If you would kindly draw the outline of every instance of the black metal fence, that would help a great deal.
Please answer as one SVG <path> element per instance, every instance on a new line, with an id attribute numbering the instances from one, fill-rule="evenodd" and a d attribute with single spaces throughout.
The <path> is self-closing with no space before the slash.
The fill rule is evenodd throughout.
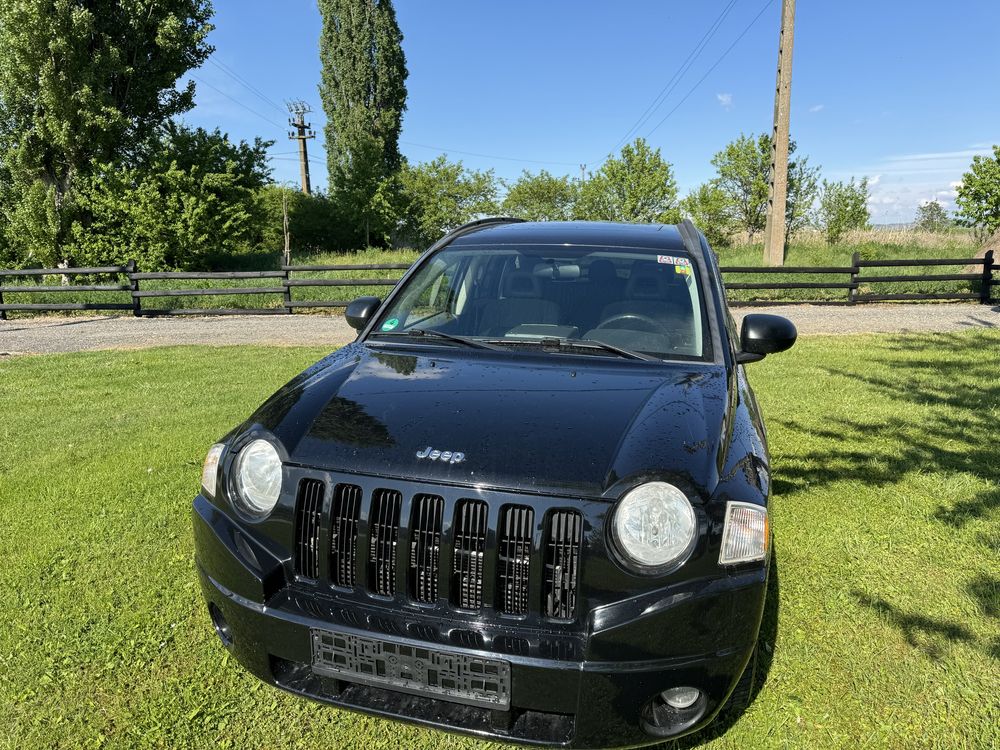
<path id="1" fill-rule="evenodd" d="M 399 278 L 317 277 L 317 273 L 344 274 L 362 272 L 406 270 L 409 263 L 366 264 L 286 265 L 275 271 L 195 272 L 139 272 L 133 260 L 123 266 L 43 269 L 0 270 L 0 319 L 5 319 L 8 311 L 48 312 L 57 311 L 130 311 L 136 316 L 183 315 L 237 315 L 290 314 L 302 309 L 346 307 L 348 299 L 305 299 L 295 296 L 296 289 L 393 286 Z M 721 267 L 727 288 L 730 292 L 805 290 L 823 291 L 814 298 L 735 300 L 734 305 L 817 304 L 855 304 L 885 301 L 932 300 L 964 300 L 992 304 L 994 291 L 1000 286 L 992 274 L 1000 269 L 991 250 L 982 258 L 862 260 L 855 252 L 851 266 L 811 267 Z M 217 297 L 233 295 L 281 295 L 280 306 L 163 308 L 150 306 L 146 300 L 180 297 Z M 99 295 L 128 293 L 129 302 L 95 300 L 67 302 L 5 302 L 3 294 L 32 295 L 55 293 Z M 215 280 L 262 280 L 274 280 L 265 287 L 248 283 L 230 287 L 206 286 L 170 289 L 141 287 L 145 281 L 193 280 L 209 282 Z M 966 291 L 931 293 L 879 291 L 888 283 L 967 282 Z M 976 273 L 871 273 L 870 269 L 912 267 L 932 269 L 943 266 L 980 267 Z M 50 285 L 29 283 L 31 279 L 48 276 L 87 277 L 89 283 L 102 277 L 112 279 L 104 283 Z M 780 278 L 786 276 L 819 275 L 824 281 L 775 280 L 740 282 L 738 278 L 749 274 Z"/>

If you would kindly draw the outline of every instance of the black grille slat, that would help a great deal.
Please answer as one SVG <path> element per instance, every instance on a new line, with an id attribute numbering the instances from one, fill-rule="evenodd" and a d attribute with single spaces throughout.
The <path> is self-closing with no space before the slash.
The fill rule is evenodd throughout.
<path id="1" fill-rule="evenodd" d="M 451 588 L 453 593 L 452 601 L 459 607 L 469 609 L 480 609 L 483 604 L 483 570 L 486 545 L 488 506 L 484 501 L 462 500 L 457 507 L 454 528 L 454 544 L 452 574 L 453 580 Z"/>
<path id="2" fill-rule="evenodd" d="M 395 594 L 396 563 L 396 551 L 399 527 L 399 520 L 402 497 L 400 492 L 386 489 L 376 489 L 373 494 L 369 517 L 369 532 L 370 536 L 368 582 L 370 590 L 380 595 L 389 596 Z"/>
<path id="3" fill-rule="evenodd" d="M 533 509 L 523 506 L 506 506 L 501 514 L 498 544 L 499 610 L 505 614 L 520 615 L 526 614 L 528 610 L 530 561 L 534 520 Z"/>
<path id="4" fill-rule="evenodd" d="M 437 599 L 444 500 L 438 496 L 421 494 L 416 496 L 413 501 L 410 548 L 410 592 L 417 602 L 432 603 Z"/>
<path id="5" fill-rule="evenodd" d="M 354 587 L 356 580 L 358 526 L 362 496 L 362 490 L 359 486 L 347 484 L 338 484 L 335 489 L 331 515 L 330 576 L 334 585 L 345 587 Z"/>
<path id="6" fill-rule="evenodd" d="M 316 580 L 319 576 L 319 541 L 323 501 L 325 486 L 323 482 L 312 479 L 303 479 L 299 485 L 296 502 L 295 515 L 295 536 L 296 542 L 294 567 L 296 575 Z"/>
<path id="7" fill-rule="evenodd" d="M 545 544 L 544 597 L 544 612 L 547 617 L 558 619 L 572 619 L 575 613 L 579 571 L 580 552 L 582 541 L 582 517 L 577 511 L 560 510 L 550 513 Z"/>

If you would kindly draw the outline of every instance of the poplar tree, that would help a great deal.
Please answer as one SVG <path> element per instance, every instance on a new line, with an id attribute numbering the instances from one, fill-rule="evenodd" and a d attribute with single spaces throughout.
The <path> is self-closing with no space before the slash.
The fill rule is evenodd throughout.
<path id="1" fill-rule="evenodd" d="M 0 212 L 9 242 L 24 255 L 50 264 L 61 259 L 76 212 L 74 204 L 76 182 L 90 173 L 92 164 L 132 162 L 167 121 L 193 107 L 194 82 L 176 85 L 188 70 L 201 64 L 213 50 L 206 42 L 213 8 L 207 0 L 5 0 L 0 3 L 0 168 L 9 178 L 1 181 Z"/>
<path id="2" fill-rule="evenodd" d="M 330 192 L 344 220 L 354 229 L 357 242 L 387 241 L 395 220 L 394 200 L 401 161 L 398 143 L 406 97 L 405 83 L 407 72 L 401 43 L 403 38 L 390 0 L 318 0 L 323 22 L 320 43 L 322 71 L 320 95 L 327 118 L 325 133 Z"/>

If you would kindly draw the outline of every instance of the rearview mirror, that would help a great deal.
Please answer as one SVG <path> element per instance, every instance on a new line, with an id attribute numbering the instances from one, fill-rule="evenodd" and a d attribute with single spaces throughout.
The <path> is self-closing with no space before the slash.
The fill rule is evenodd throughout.
<path id="1" fill-rule="evenodd" d="M 381 304 L 381 299 L 371 296 L 362 296 L 349 303 L 346 309 L 345 317 L 349 325 L 356 330 L 361 331 L 378 309 Z"/>
<path id="2" fill-rule="evenodd" d="M 784 351 L 790 348 L 797 340 L 797 331 L 793 323 L 785 317 L 767 314 L 749 314 L 744 317 L 741 329 L 740 350 L 737 354 L 737 362 L 748 363 L 761 360 L 768 354 Z"/>

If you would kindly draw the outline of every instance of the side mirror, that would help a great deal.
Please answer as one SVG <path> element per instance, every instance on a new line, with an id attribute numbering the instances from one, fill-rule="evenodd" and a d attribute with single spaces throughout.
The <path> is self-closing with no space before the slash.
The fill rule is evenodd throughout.
<path id="1" fill-rule="evenodd" d="M 797 340 L 797 331 L 793 323 L 784 317 L 767 314 L 749 314 L 744 317 L 741 329 L 740 350 L 737 354 L 737 362 L 748 363 L 762 360 L 765 355 L 788 350 Z"/>
<path id="2" fill-rule="evenodd" d="M 378 309 L 381 304 L 381 299 L 371 296 L 362 296 L 349 303 L 346 309 L 345 316 L 349 325 L 356 330 L 361 331 Z"/>

